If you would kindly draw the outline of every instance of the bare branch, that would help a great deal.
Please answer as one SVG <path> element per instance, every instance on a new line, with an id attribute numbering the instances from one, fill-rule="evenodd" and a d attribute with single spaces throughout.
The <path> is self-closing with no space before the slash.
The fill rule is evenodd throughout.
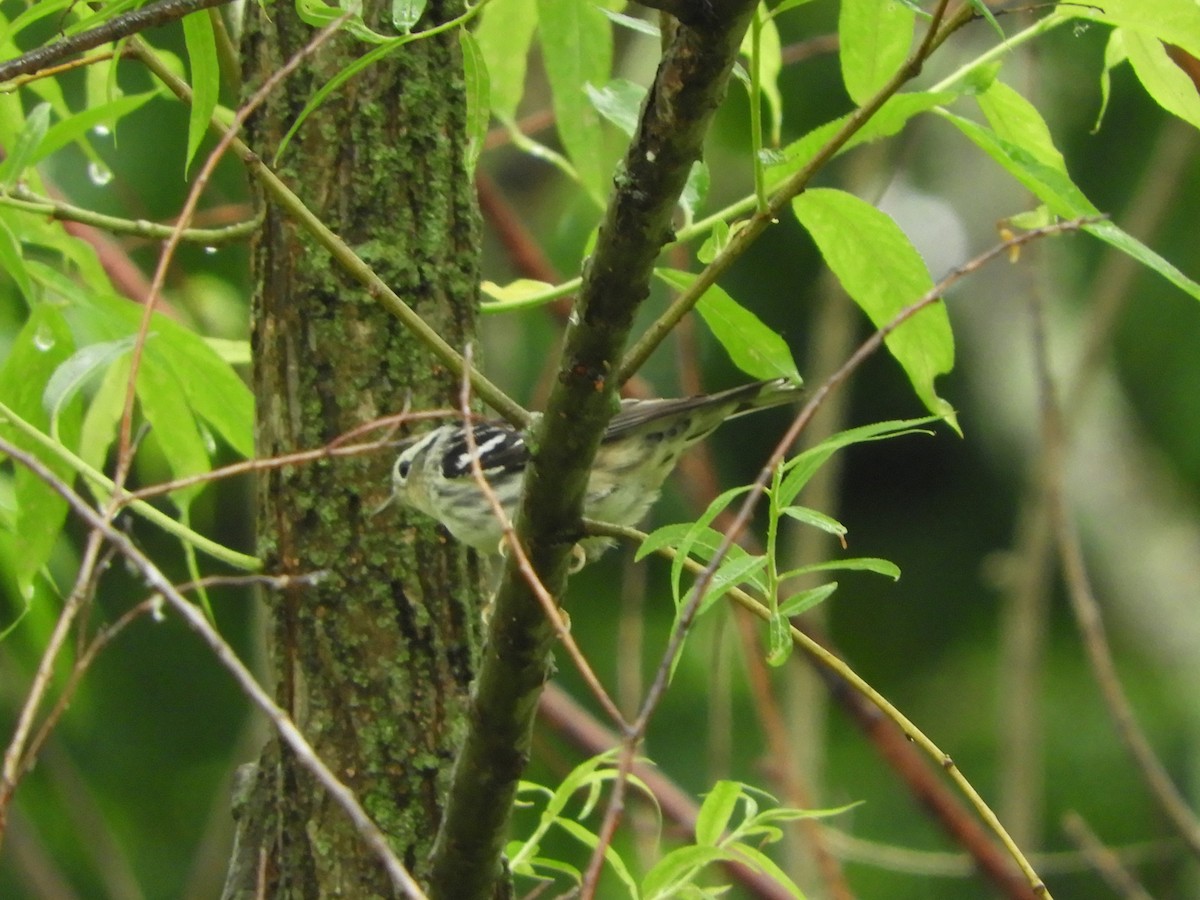
<path id="1" fill-rule="evenodd" d="M 232 0 L 158 0 L 134 10 L 116 16 L 96 28 L 68 36 L 38 48 L 15 59 L 0 64 L 0 83 L 20 75 L 34 73 L 71 55 L 180 19 L 193 12 L 226 4 Z"/>

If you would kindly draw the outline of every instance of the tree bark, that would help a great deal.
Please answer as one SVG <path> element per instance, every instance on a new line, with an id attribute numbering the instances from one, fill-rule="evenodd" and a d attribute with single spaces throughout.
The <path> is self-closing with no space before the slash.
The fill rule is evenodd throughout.
<path id="1" fill-rule="evenodd" d="M 475 556 L 397 508 L 371 515 L 389 497 L 391 453 L 270 471 L 258 480 L 258 549 L 270 572 L 326 574 L 318 583 L 269 596 L 271 663 L 277 697 L 331 769 L 353 789 L 416 878 L 423 875 L 478 656 L 482 580 Z M 300 129 L 276 169 L 317 215 L 344 238 L 450 343 L 460 347 L 471 336 L 477 302 L 479 225 L 463 150 L 465 112 L 457 37 L 453 33 L 412 42 L 342 85 Z M 253 351 L 259 457 L 315 447 L 372 418 L 400 411 L 410 396 L 413 408 L 453 404 L 458 385 L 384 309 L 339 271 L 305 234 L 272 207 L 254 252 Z M 393 895 L 388 877 L 337 806 L 275 741 L 269 742 L 236 804 L 240 830 L 226 895 L 284 897 L 373 897 Z M 248 143 L 268 161 L 297 113 L 326 81 L 369 48 L 339 35 L 310 57 L 249 123 Z M 292 3 L 247 3 L 242 52 L 247 93 L 311 39 L 315 30 L 299 21 Z M 390 2 L 366 0 L 363 18 L 377 31 L 389 31 Z M 458 0 L 433 1 L 416 31 L 460 13 Z"/>

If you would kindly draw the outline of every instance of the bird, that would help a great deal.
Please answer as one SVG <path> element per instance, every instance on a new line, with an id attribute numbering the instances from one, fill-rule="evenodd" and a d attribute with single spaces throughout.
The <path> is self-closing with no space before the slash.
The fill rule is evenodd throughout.
<path id="1" fill-rule="evenodd" d="M 629 526 L 638 524 L 657 498 L 663 484 L 683 453 L 729 419 L 796 400 L 803 387 L 792 377 L 759 381 L 711 394 L 669 399 L 625 399 L 606 427 L 589 477 L 583 503 L 584 518 Z M 515 514 L 530 456 L 525 433 L 502 420 L 471 423 L 471 442 L 464 422 L 447 423 L 405 442 L 392 468 L 393 499 L 438 520 L 458 541 L 485 553 L 499 553 L 505 528 L 481 489 L 472 464 L 478 458 L 482 473 L 510 522 Z M 612 542 L 601 537 L 582 541 L 588 562 L 602 553 Z"/>

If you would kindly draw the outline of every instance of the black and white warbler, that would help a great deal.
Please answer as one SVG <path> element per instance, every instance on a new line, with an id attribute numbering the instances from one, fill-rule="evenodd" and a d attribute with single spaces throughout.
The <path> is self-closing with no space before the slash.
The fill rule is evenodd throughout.
<path id="1" fill-rule="evenodd" d="M 624 525 L 636 525 L 657 497 L 662 484 L 687 448 L 711 434 L 722 422 L 746 413 L 794 401 L 800 388 L 795 382 L 783 378 L 753 383 L 714 394 L 675 399 L 625 400 L 606 428 L 585 493 L 583 513 L 587 518 Z M 393 467 L 394 498 L 438 520 L 461 542 L 487 553 L 498 552 L 504 531 L 473 475 L 471 451 L 462 422 L 443 425 L 417 438 L 401 451 Z M 486 479 L 510 520 L 515 513 L 529 456 L 523 433 L 506 423 L 493 421 L 473 424 L 474 451 Z M 587 541 L 588 557 L 599 554 L 608 541 Z"/>

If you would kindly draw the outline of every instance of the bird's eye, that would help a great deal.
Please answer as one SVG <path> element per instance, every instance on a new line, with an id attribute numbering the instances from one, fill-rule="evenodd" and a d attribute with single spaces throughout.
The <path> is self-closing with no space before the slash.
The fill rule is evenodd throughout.
<path id="1" fill-rule="evenodd" d="M 411 460 L 407 459 L 401 459 L 397 461 L 394 469 L 394 473 L 397 480 L 402 481 L 406 480 L 409 474 L 411 467 Z"/>

